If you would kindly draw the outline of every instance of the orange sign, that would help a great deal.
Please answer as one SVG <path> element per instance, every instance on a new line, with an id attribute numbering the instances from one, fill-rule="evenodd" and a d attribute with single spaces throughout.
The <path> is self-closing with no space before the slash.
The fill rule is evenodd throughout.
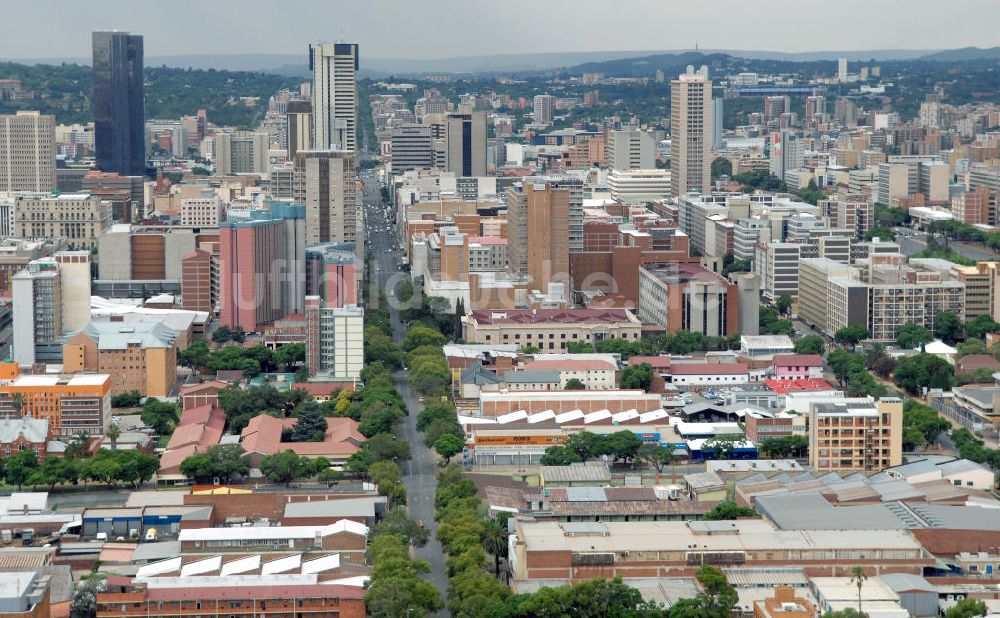
<path id="1" fill-rule="evenodd" d="M 566 443 L 566 436 L 562 435 L 548 436 L 527 436 L 521 435 L 499 436 L 481 436 L 477 435 L 475 440 L 476 446 L 522 446 L 526 445 L 543 446 L 561 445 Z"/>

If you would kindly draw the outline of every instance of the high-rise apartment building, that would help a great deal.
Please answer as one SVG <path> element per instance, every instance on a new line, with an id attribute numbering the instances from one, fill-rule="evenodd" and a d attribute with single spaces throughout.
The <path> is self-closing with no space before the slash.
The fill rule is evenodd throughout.
<path id="1" fill-rule="evenodd" d="M 826 97 L 822 95 L 808 96 L 805 102 L 805 120 L 808 122 L 815 122 L 818 116 L 826 115 Z"/>
<path id="2" fill-rule="evenodd" d="M 41 192 L 50 191 L 55 188 L 55 120 L 53 116 L 31 111 L 20 111 L 13 115 L 0 115 L 0 192 L 19 192 L 24 191 Z"/>
<path id="3" fill-rule="evenodd" d="M 845 58 L 838 58 L 837 63 L 838 70 L 837 77 L 839 82 L 844 83 L 847 81 L 848 71 L 848 60 Z"/>
<path id="4" fill-rule="evenodd" d="M 353 153 L 341 150 L 314 150 L 310 151 L 299 151 L 295 160 L 296 177 L 295 202 L 305 205 L 307 244 L 356 242 L 358 221 L 354 175 L 355 159 Z"/>
<path id="5" fill-rule="evenodd" d="M 810 405 L 809 422 L 809 455 L 811 468 L 817 472 L 840 471 L 878 471 L 902 464 L 902 441 L 903 401 L 898 398 L 885 397 L 876 402 L 868 401 L 819 402 Z"/>
<path id="6" fill-rule="evenodd" d="M 570 294 L 569 253 L 582 250 L 583 236 L 582 187 L 579 180 L 563 179 L 525 179 L 522 183 L 518 183 L 508 190 L 509 248 L 511 269 L 516 274 L 527 276 L 531 288 L 547 292 L 551 284 L 562 284 L 565 295 Z"/>
<path id="7" fill-rule="evenodd" d="M 683 263 L 650 264 L 640 268 L 639 305 L 637 316 L 643 323 L 661 325 L 669 334 L 682 330 L 702 333 L 707 336 L 728 336 L 739 332 L 739 297 L 736 285 L 699 265 Z"/>
<path id="8" fill-rule="evenodd" d="M 93 70 L 93 90 L 92 105 L 95 127 L 95 145 L 97 166 L 101 171 L 118 173 L 124 175 L 143 175 L 145 171 L 146 148 L 144 103 L 143 50 L 143 37 L 125 32 L 109 31 L 99 31 L 92 34 Z"/>
<path id="9" fill-rule="evenodd" d="M 608 140 L 606 149 L 608 166 L 613 170 L 627 171 L 632 170 L 647 170 L 655 168 L 655 140 L 651 132 L 636 130 L 624 130 L 622 131 L 611 131 Z"/>
<path id="10" fill-rule="evenodd" d="M 312 150 L 314 136 L 312 106 L 311 101 L 293 100 L 287 102 L 286 113 L 287 155 L 289 160 L 294 160 L 296 153 L 301 150 Z"/>
<path id="11" fill-rule="evenodd" d="M 306 340 L 306 366 L 311 376 L 322 375 L 332 380 L 347 381 L 358 379 L 364 364 L 364 346 L 363 342 L 364 320 L 364 311 L 359 307 L 351 305 L 337 307 L 326 306 L 320 296 L 310 296 L 305 299 Z"/>
<path id="12" fill-rule="evenodd" d="M 320 150 L 336 149 L 356 152 L 358 147 L 357 140 L 357 105 L 356 74 L 358 67 L 358 44 L 335 43 L 331 44 L 316 44 L 310 46 L 310 69 L 313 73 L 312 89 L 313 139 L 312 148 Z"/>
<path id="13" fill-rule="evenodd" d="M 215 134 L 214 153 L 217 175 L 248 174 L 267 174 L 269 170 L 269 135 L 265 132 L 237 131 L 232 133 L 219 133 Z"/>
<path id="14" fill-rule="evenodd" d="M 707 66 L 696 72 L 690 65 L 687 71 L 671 82 L 671 186 L 673 196 L 678 197 L 692 191 L 708 192 L 711 186 L 711 173 L 712 97 L 712 82 L 708 78 Z"/>
<path id="15" fill-rule="evenodd" d="M 259 332 L 260 327 L 292 313 L 302 313 L 305 294 L 305 206 L 284 202 L 272 202 L 268 211 L 249 211 L 247 218 L 230 218 L 220 225 L 220 323 L 232 327 L 240 327 L 249 332 Z"/>
<path id="16" fill-rule="evenodd" d="M 459 176 L 487 176 L 487 142 L 486 113 L 482 111 L 467 112 L 449 113 L 446 118 L 445 139 L 445 169 Z"/>
<path id="17" fill-rule="evenodd" d="M 544 124 L 552 124 L 554 116 L 555 96 L 544 94 L 542 95 L 536 95 L 533 100 L 533 115 L 535 123 Z"/>
<path id="18" fill-rule="evenodd" d="M 785 183 L 785 175 L 787 171 L 797 170 L 802 167 L 804 159 L 804 146 L 798 135 L 793 131 L 782 130 L 772 133 L 771 138 L 770 167 L 770 173 Z"/>

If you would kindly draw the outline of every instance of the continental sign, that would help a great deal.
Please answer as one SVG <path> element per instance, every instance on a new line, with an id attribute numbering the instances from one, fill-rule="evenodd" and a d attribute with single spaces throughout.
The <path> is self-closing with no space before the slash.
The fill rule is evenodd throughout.
<path id="1" fill-rule="evenodd" d="M 544 446 L 561 445 L 566 443 L 566 436 L 532 436 L 512 435 L 510 436 L 476 436 L 475 442 L 476 446 Z"/>

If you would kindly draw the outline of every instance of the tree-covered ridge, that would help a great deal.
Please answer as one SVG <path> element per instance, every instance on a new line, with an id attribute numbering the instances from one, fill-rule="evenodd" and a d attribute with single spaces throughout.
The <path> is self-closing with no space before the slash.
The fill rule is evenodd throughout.
<path id="1" fill-rule="evenodd" d="M 264 73 L 174 68 L 164 67 L 145 67 L 145 101 L 147 118 L 174 118 L 195 114 L 198 109 L 207 109 L 209 120 L 215 124 L 254 128 L 266 112 L 269 97 L 282 88 L 297 88 L 302 79 Z M 46 65 L 28 65 L 2 61 L 0 65 L 0 79 L 19 79 L 22 91 L 35 93 L 33 97 L 21 100 L 0 100 L 0 113 L 13 113 L 19 110 L 35 110 L 55 115 L 59 124 L 85 123 L 91 121 L 90 102 L 92 90 L 92 72 L 90 67 L 74 64 Z"/>

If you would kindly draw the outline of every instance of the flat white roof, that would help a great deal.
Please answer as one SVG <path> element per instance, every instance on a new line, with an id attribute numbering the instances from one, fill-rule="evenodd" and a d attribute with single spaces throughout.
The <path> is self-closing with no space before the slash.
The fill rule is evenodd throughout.
<path id="1" fill-rule="evenodd" d="M 581 401 L 594 401 L 625 398 L 632 399 L 638 398 L 659 400 L 659 394 L 651 394 L 638 390 L 599 390 L 577 391 L 519 391 L 495 392 L 484 392 L 480 394 L 481 401 L 510 399 L 519 400 L 558 400 Z"/>
<path id="2" fill-rule="evenodd" d="M 368 535 L 368 527 L 363 524 L 349 520 L 343 519 L 327 526 L 280 526 L 258 527 L 206 528 L 180 530 L 178 537 L 178 541 L 235 541 L 256 539 L 273 540 L 296 539 L 313 539 L 316 535 L 325 536 L 345 531 L 361 535 Z"/>
<path id="3" fill-rule="evenodd" d="M 67 377 L 45 374 L 47 375 L 21 375 L 14 382 L 14 387 L 25 386 L 55 386 L 62 380 L 66 385 L 73 386 L 101 386 L 108 382 L 111 377 L 107 374 L 77 374 Z"/>

